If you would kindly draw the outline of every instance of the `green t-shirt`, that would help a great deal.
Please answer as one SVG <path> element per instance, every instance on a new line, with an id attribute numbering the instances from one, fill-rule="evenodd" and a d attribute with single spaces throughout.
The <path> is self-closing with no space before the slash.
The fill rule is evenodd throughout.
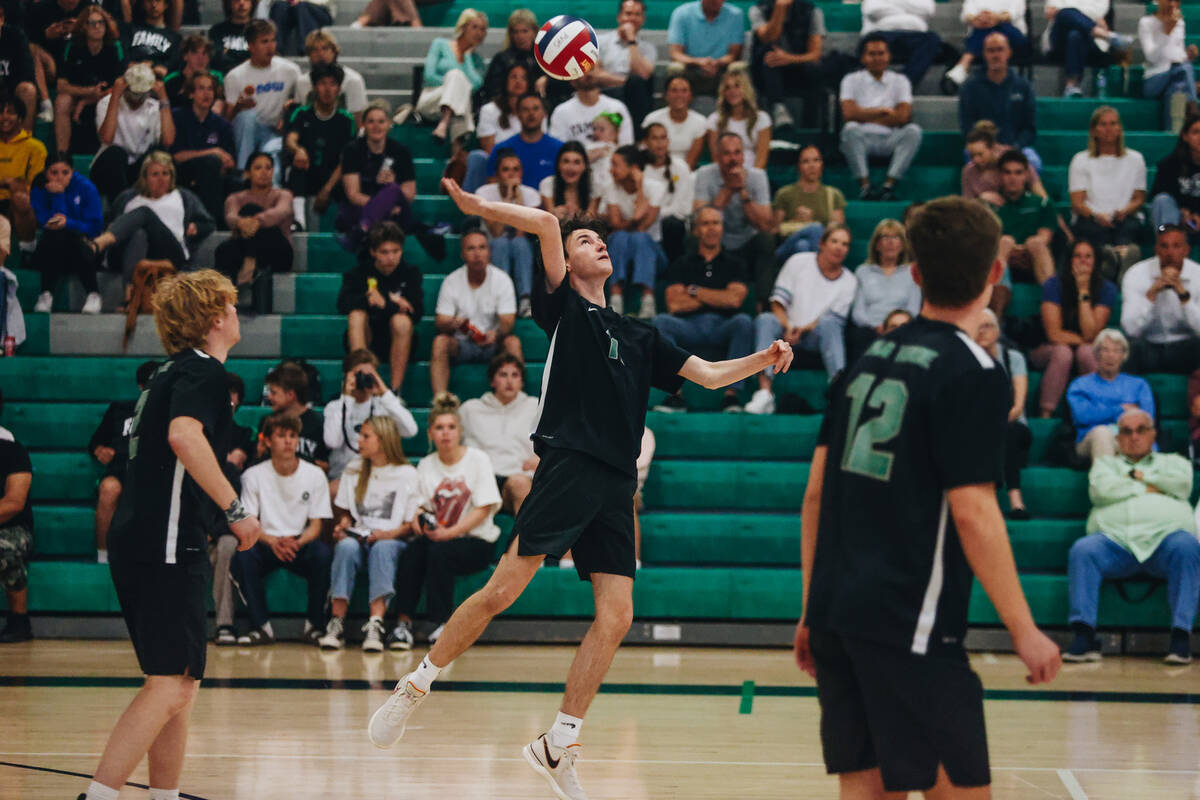
<path id="1" fill-rule="evenodd" d="M 801 206 L 809 208 L 813 213 L 813 221 L 826 225 L 830 222 L 834 211 L 844 209 L 847 201 L 839 189 L 821 184 L 815 191 L 807 192 L 801 190 L 798 182 L 781 188 L 773 202 L 773 209 L 783 211 L 785 234 L 789 222 L 793 226 L 800 225 L 792 220 L 796 209 Z"/>
<path id="2" fill-rule="evenodd" d="M 1023 245 L 1028 238 L 1034 235 L 1042 228 L 1047 228 L 1053 231 L 1057 224 L 1056 212 L 1048 200 L 1026 191 L 1016 202 L 1008 201 L 1001 206 L 991 206 L 1002 223 L 1002 230 L 1005 235 L 1012 236 L 1018 245 Z"/>

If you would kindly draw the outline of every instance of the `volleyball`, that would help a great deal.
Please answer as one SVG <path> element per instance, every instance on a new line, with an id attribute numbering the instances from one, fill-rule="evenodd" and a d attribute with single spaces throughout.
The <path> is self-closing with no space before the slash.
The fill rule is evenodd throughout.
<path id="1" fill-rule="evenodd" d="M 586 20 L 567 15 L 559 15 L 550 19 L 537 32 L 534 45 L 534 55 L 538 64 L 550 77 L 561 80 L 573 80 L 581 77 L 592 69 L 598 60 L 598 44 L 596 32 Z"/>

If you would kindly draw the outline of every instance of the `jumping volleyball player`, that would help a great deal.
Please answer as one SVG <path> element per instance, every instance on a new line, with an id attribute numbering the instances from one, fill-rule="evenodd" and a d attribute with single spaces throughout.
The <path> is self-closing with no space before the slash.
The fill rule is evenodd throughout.
<path id="1" fill-rule="evenodd" d="M 582 721 L 632 620 L 632 593 L 635 568 L 632 509 L 638 456 L 651 385 L 675 393 L 685 378 L 711 389 L 727 386 L 770 366 L 785 372 L 793 359 L 789 345 L 781 340 L 747 358 L 709 363 L 669 343 L 652 326 L 615 313 L 605 305 L 604 286 L 612 271 L 603 224 L 594 218 L 575 218 L 561 222 L 548 211 L 486 200 L 465 192 L 452 180 L 442 181 L 461 211 L 538 236 L 544 268 L 534 279 L 533 317 L 550 338 L 534 440 L 540 460 L 529 495 L 515 521 L 516 553 L 510 548 L 485 586 L 459 607 L 419 667 L 399 681 L 391 696 L 370 719 L 369 736 L 374 745 L 387 749 L 401 739 L 409 716 L 426 697 L 439 672 L 471 646 L 495 616 L 510 606 L 526 587 L 548 556 L 558 557 L 572 549 L 579 577 L 592 582 L 596 616 L 571 665 L 560 711 L 552 727 L 522 750 L 525 758 L 563 800 L 586 800 L 575 771 Z"/>
<path id="2" fill-rule="evenodd" d="M 920 316 L 880 339 L 834 384 L 812 463 L 802 511 L 803 617 L 796 630 L 795 651 L 799 666 L 817 678 L 824 758 L 828 771 L 839 776 L 842 800 L 883 800 L 922 790 L 927 798 L 983 800 L 991 795 L 980 678 L 970 669 L 963 643 L 972 575 L 979 579 L 1008 630 L 1033 684 L 1052 681 L 1062 664 L 1057 646 L 1036 628 L 1021 588 L 995 490 L 1002 473 L 1005 428 L 1012 395 L 1004 372 L 972 338 L 1003 268 L 995 258 L 1000 232 L 999 220 L 979 202 L 945 197 L 922 207 L 907 230 L 916 255 L 911 270 L 925 297 Z"/>

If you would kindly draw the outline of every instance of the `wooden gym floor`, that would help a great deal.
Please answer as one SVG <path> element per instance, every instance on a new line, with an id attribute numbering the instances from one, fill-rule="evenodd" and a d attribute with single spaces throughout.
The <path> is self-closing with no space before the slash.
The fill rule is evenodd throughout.
<path id="1" fill-rule="evenodd" d="M 551 798 L 547 788 L 522 760 L 519 749 L 552 723 L 573 647 L 478 646 L 449 668 L 395 750 L 377 751 L 365 738 L 364 723 L 394 682 L 425 652 L 364 656 L 357 648 L 331 654 L 287 643 L 254 650 L 210 648 L 208 674 L 193 719 L 182 791 L 193 798 L 408 800 Z M 592 800 L 688 798 L 707 799 L 836 798 L 836 781 L 823 773 L 813 683 L 793 667 L 788 651 L 629 647 L 618 653 L 605 690 L 594 703 L 583 732 L 582 781 Z M 1101 664 L 1069 666 L 1048 689 L 1029 689 L 1015 656 L 973 655 L 985 686 L 995 799 L 1176 800 L 1200 796 L 1200 667 L 1169 668 L 1150 658 L 1108 658 Z M 43 641 L 0 648 L 0 798 L 7 800 L 73 799 L 86 785 L 110 728 L 141 680 L 130 646 L 125 642 Z M 126 787 L 122 799 L 146 797 L 144 789 Z M 144 764 L 130 780 L 145 785 Z"/>

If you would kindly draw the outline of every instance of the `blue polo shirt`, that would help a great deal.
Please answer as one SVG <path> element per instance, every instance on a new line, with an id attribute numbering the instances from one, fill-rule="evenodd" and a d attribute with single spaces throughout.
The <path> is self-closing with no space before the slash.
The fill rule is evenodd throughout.
<path id="1" fill-rule="evenodd" d="M 506 148 L 513 150 L 521 161 L 523 174 L 522 183 L 536 189 L 544 178 L 554 174 L 556 158 L 563 142 L 545 133 L 537 142 L 530 143 L 525 141 L 519 133 L 509 138 L 494 145 L 487 162 L 487 173 L 489 177 L 495 174 L 498 151 Z"/>
<path id="2" fill-rule="evenodd" d="M 744 43 L 745 24 L 743 11 L 728 2 L 724 3 L 716 19 L 710 22 L 705 16 L 699 0 L 694 0 L 676 7 L 671 13 L 668 30 L 668 45 L 682 45 L 685 53 L 696 58 L 719 58 L 726 55 L 730 46 Z"/>
<path id="3" fill-rule="evenodd" d="M 192 150 L 203 150 L 215 147 L 223 149 L 236 159 L 236 149 L 234 141 L 232 125 L 220 115 L 210 112 L 203 122 L 197 119 L 190 104 L 173 109 L 172 114 L 176 132 L 175 140 L 171 150 L 172 154 Z"/>

